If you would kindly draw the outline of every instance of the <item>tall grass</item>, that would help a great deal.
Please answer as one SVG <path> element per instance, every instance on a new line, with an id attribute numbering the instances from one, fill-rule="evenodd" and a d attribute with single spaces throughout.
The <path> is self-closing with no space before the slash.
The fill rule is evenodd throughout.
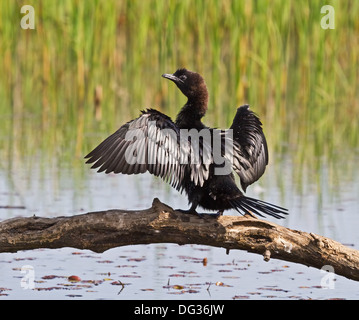
<path id="1" fill-rule="evenodd" d="M 271 149 L 278 155 L 289 151 L 297 167 L 299 179 L 304 165 L 314 169 L 321 157 L 333 159 L 344 150 L 358 147 L 359 92 L 358 88 L 359 66 L 359 2 L 354 0 L 300 0 L 296 1 L 236 0 L 231 1 L 179 0 L 165 1 L 149 0 L 89 1 L 67 0 L 34 0 L 36 30 L 21 30 L 20 25 L 22 1 L 0 1 L 0 114 L 3 121 L 0 130 L 0 152 L 5 157 L 24 157 L 42 152 L 50 158 L 75 162 L 121 124 L 138 115 L 139 108 L 156 107 L 173 117 L 186 100 L 172 84 L 160 78 L 162 73 L 174 72 L 179 66 L 200 72 L 205 78 L 210 91 L 210 107 L 205 120 L 210 126 L 229 126 L 237 106 L 247 103 L 261 116 Z M 335 30 L 322 30 L 320 23 L 323 15 L 320 11 L 324 3 L 335 7 Z M 102 86 L 101 116 L 95 117 L 94 89 Z"/>

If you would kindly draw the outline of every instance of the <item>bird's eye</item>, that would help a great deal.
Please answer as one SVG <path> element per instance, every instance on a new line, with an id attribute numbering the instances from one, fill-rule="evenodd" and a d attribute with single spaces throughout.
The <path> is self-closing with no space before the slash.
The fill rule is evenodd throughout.
<path id="1" fill-rule="evenodd" d="M 187 78 L 187 76 L 185 75 L 181 75 L 179 78 L 183 81 L 185 81 Z"/>

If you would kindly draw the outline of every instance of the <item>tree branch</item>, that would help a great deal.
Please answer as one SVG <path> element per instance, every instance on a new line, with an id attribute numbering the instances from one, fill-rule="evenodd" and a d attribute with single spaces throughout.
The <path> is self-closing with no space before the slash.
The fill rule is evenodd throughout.
<path id="1" fill-rule="evenodd" d="M 114 247 L 138 244 L 163 243 L 192 244 L 199 244 L 225 248 L 243 250 L 263 255 L 265 261 L 274 258 L 302 264 L 321 269 L 325 264 L 333 267 L 336 274 L 359 281 L 359 251 L 347 247 L 333 240 L 314 234 L 289 229 L 271 222 L 249 217 L 235 216 L 222 216 L 217 219 L 210 217 L 203 218 L 178 212 L 162 203 L 155 198 L 151 208 L 139 211 L 110 210 L 66 217 L 44 218 L 39 217 L 15 218 L 0 222 L 0 252 L 13 252 L 38 248 L 50 248 L 73 247 L 80 249 L 89 249 L 96 252 L 101 252 Z"/>

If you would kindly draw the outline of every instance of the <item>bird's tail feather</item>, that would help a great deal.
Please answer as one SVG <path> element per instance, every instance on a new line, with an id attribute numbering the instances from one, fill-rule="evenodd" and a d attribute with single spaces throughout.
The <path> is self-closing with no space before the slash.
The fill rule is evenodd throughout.
<path id="1" fill-rule="evenodd" d="M 279 206 L 260 200 L 244 196 L 233 199 L 229 201 L 234 209 L 238 211 L 239 213 L 244 214 L 248 214 L 253 217 L 255 214 L 259 216 L 264 217 L 263 213 L 264 214 L 272 216 L 278 219 L 285 218 L 281 215 L 288 215 L 288 210 Z"/>

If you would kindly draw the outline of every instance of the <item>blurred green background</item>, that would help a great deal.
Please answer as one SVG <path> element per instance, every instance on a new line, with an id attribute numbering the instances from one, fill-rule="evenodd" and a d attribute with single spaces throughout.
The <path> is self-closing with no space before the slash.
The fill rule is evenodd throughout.
<path id="1" fill-rule="evenodd" d="M 329 167 L 330 183 L 335 185 L 342 174 L 351 175 L 355 167 L 355 154 L 358 150 L 359 90 L 359 0 L 299 0 L 295 1 L 283 0 L 232 0 L 175 0 L 169 1 L 147 0 L 92 1 L 62 0 L 0 1 L 0 112 L 2 123 L 0 127 L 0 152 L 2 169 L 11 169 L 14 162 L 19 162 L 30 169 L 35 162 L 56 166 L 62 163 L 69 163 L 75 167 L 84 167 L 83 156 L 122 124 L 137 116 L 141 109 L 155 107 L 173 118 L 186 100 L 172 83 L 161 78 L 161 73 L 171 73 L 181 66 L 203 74 L 210 92 L 210 106 L 204 121 L 209 126 L 229 127 L 238 106 L 247 103 L 261 117 L 269 145 L 272 159 L 289 159 L 293 166 L 292 172 L 300 185 L 305 175 L 319 180 L 315 173 L 323 166 Z M 35 8 L 35 29 L 24 30 L 19 26 L 22 15 L 19 8 L 29 3 Z M 330 4 L 335 8 L 335 29 L 321 29 L 321 6 Z"/>

